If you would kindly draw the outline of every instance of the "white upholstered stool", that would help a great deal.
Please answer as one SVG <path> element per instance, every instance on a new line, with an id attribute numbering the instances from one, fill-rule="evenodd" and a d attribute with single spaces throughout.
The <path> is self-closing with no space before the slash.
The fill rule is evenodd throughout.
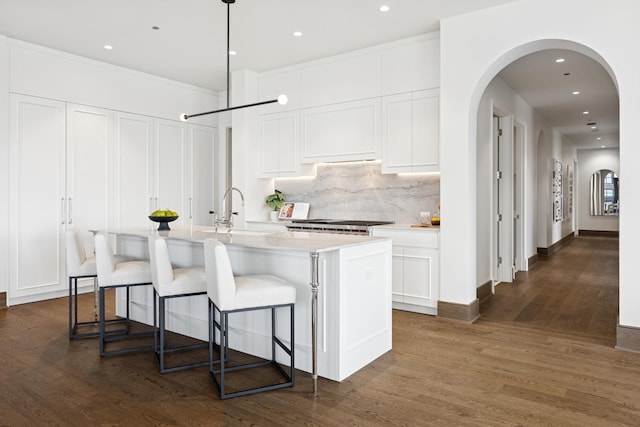
<path id="1" fill-rule="evenodd" d="M 106 352 L 105 347 L 106 343 L 112 341 L 145 337 L 151 337 L 154 332 L 130 333 L 130 287 L 151 285 L 151 276 L 150 265 L 148 261 L 138 260 L 117 262 L 111 248 L 108 238 L 105 234 L 99 233 L 95 237 L 95 246 L 97 273 L 100 295 L 100 356 L 115 355 L 149 350 L 153 350 L 153 345 L 126 348 Z M 126 288 L 126 319 L 127 329 L 121 333 L 106 332 L 105 307 L 105 290 L 111 288 L 122 288 Z"/>
<path id="2" fill-rule="evenodd" d="M 215 239 L 205 239 L 204 244 L 205 267 L 207 278 L 207 292 L 209 299 L 209 367 L 210 373 L 219 391 L 221 399 L 234 397 L 293 386 L 295 369 L 294 368 L 294 306 L 296 295 L 295 287 L 279 277 L 268 275 L 248 275 L 234 277 L 226 247 Z M 253 310 L 271 310 L 271 359 L 257 362 L 233 366 L 227 366 L 229 327 L 229 314 Z M 271 365 L 285 381 L 254 388 L 227 393 L 225 387 L 225 374 L 229 372 Z M 275 335 L 276 317 L 276 308 L 288 307 L 290 311 L 290 346 L 288 347 Z M 289 374 L 276 359 L 276 345 L 291 357 Z M 214 360 L 214 349 L 216 338 L 216 329 L 220 331 L 219 360 Z M 219 314 L 219 323 L 216 319 L 216 310 Z M 219 363 L 219 369 L 214 369 L 214 365 Z"/>
<path id="3" fill-rule="evenodd" d="M 200 267 L 182 268 L 173 268 L 171 262 L 166 240 L 158 236 L 149 236 L 148 240 L 152 280 L 157 299 L 159 303 L 158 310 L 158 318 L 159 328 L 157 327 L 156 318 L 154 313 L 154 346 L 161 373 L 183 370 L 208 365 L 208 359 L 202 361 L 169 367 L 165 367 L 165 353 L 171 353 L 209 347 L 207 342 L 198 343 L 167 348 L 165 336 L 166 318 L 165 304 L 167 299 L 206 294 L 206 277 L 204 268 Z M 158 340 L 158 329 L 159 331 L 159 343 Z"/>
<path id="4" fill-rule="evenodd" d="M 66 260 L 67 272 L 69 279 L 69 339 L 95 337 L 99 336 L 99 330 L 95 330 L 87 332 L 79 332 L 79 328 L 99 327 L 98 312 L 98 297 L 97 272 L 94 250 L 94 234 L 85 230 L 68 230 L 65 235 Z M 93 278 L 94 286 L 94 320 L 78 321 L 78 280 L 84 278 Z M 129 258 L 116 255 L 115 259 L 118 263 Z M 108 319 L 106 323 L 118 322 L 122 322 L 124 319 Z"/>

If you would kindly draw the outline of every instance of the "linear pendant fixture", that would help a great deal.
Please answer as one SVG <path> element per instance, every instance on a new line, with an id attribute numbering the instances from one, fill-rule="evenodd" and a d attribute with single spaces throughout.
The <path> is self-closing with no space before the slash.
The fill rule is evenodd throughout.
<path id="1" fill-rule="evenodd" d="M 189 119 L 195 117 L 212 114 L 220 113 L 228 111 L 273 103 L 278 103 L 284 106 L 288 101 L 287 95 L 281 94 L 275 99 L 237 106 L 230 107 L 230 27 L 230 4 L 235 3 L 235 0 L 221 0 L 222 2 L 227 4 L 227 35 L 226 74 L 227 97 L 226 108 L 205 112 L 193 114 L 188 114 L 184 113 L 180 115 L 180 120 L 185 122 Z"/>

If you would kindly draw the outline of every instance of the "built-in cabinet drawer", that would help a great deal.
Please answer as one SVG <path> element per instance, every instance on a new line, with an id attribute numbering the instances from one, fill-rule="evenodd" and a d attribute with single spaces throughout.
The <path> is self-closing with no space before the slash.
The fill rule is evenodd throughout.
<path id="1" fill-rule="evenodd" d="M 392 241 L 392 299 L 394 308 L 433 315 L 437 314 L 437 305 L 439 297 L 439 230 L 435 229 L 423 230 L 419 229 L 388 227 L 373 227 L 372 235 L 379 237 L 390 237 Z"/>
<path id="2" fill-rule="evenodd" d="M 380 158 L 380 98 L 375 98 L 358 101 L 349 102 L 302 110 L 302 163 L 310 163 L 344 161 L 369 160 Z"/>

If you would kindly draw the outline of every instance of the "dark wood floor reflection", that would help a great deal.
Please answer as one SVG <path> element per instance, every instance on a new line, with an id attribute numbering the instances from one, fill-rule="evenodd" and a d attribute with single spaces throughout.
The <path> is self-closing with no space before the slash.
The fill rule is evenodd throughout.
<path id="1" fill-rule="evenodd" d="M 486 321 L 509 322 L 521 325 L 545 328 L 578 334 L 601 340 L 615 346 L 615 333 L 618 311 L 618 238 L 598 237 L 578 237 L 573 239 L 558 252 L 550 257 L 542 257 L 539 261 L 529 272 L 522 274 L 512 283 L 504 283 L 496 286 L 494 297 L 486 304 L 481 305 L 482 318 Z"/>
<path id="2" fill-rule="evenodd" d="M 552 258 L 542 261 L 526 277 L 511 285 L 499 285 L 496 297 L 483 310 L 483 317 L 475 324 L 469 325 L 412 313 L 393 311 L 393 349 L 341 383 L 320 379 L 318 396 L 312 396 L 309 374 L 298 371 L 296 387 L 222 402 L 216 395 L 206 368 L 160 375 L 150 353 L 103 358 L 98 357 L 98 342 L 92 339 L 73 341 L 67 340 L 66 298 L 12 307 L 0 313 L 0 425 L 129 426 L 233 426 L 247 425 L 270 426 L 359 426 L 382 425 L 409 426 L 489 426 L 544 425 L 579 426 L 640 425 L 640 355 L 613 349 L 617 290 L 617 240 L 597 238 L 577 238 Z"/>

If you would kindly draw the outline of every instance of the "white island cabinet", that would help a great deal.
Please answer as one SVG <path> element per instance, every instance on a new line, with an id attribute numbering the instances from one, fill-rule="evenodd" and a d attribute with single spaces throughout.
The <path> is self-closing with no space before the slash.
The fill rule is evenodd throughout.
<path id="1" fill-rule="evenodd" d="M 215 238 L 227 245 L 235 274 L 275 274 L 291 282 L 296 288 L 295 321 L 295 368 L 333 380 L 341 381 L 391 349 L 392 328 L 391 319 L 391 241 L 385 238 L 317 233 L 291 232 L 270 233 L 251 230 L 232 230 L 230 234 L 214 232 L 212 228 L 175 226 L 166 235 L 173 264 L 180 266 L 203 265 L 203 241 L 207 238 Z M 271 349 L 268 311 L 236 314 L 231 319 L 230 346 L 239 351 L 264 357 L 269 355 Z M 168 308 L 167 329 L 203 340 L 208 340 L 207 296 L 197 296 L 172 301 Z M 117 238 L 119 252 L 142 257 L 147 256 L 147 236 L 158 232 L 151 228 L 110 230 Z M 149 324 L 153 322 L 153 302 L 151 289 L 137 289 L 132 294 L 132 319 Z M 278 330 L 286 341 L 289 321 L 285 314 L 278 317 Z M 317 341 L 313 342 L 314 323 L 312 319 L 314 288 L 317 295 L 317 319 L 315 326 Z M 124 314 L 124 293 L 120 293 L 117 300 L 118 314 Z"/>

